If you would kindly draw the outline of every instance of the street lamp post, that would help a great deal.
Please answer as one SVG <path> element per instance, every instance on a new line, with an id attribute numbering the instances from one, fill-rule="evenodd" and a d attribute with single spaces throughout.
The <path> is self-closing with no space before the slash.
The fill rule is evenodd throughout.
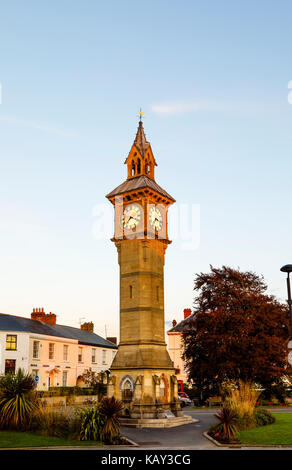
<path id="1" fill-rule="evenodd" d="M 281 269 L 282 272 L 286 272 L 287 274 L 287 281 L 288 301 L 289 312 L 290 322 L 290 332 L 289 336 L 290 340 L 288 344 L 288 362 L 292 365 L 292 314 L 292 304 L 291 293 L 290 278 L 290 274 L 292 271 L 292 264 L 284 265 Z"/>
<path id="2" fill-rule="evenodd" d="M 287 282 L 288 300 L 289 313 L 290 321 L 290 339 L 292 339 L 292 304 L 291 293 L 290 278 L 290 274 L 292 271 L 292 264 L 290 264 L 283 266 L 281 269 L 282 272 L 286 272 L 287 274 Z"/>

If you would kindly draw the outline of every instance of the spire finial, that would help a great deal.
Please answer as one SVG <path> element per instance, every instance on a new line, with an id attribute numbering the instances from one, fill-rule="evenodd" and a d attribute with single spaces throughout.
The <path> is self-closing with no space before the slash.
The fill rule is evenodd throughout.
<path id="1" fill-rule="evenodd" d="M 142 108 L 140 108 L 138 115 L 139 116 L 135 115 L 137 116 L 135 117 L 139 117 L 139 123 L 142 123 L 142 119 L 145 119 L 144 112 L 142 112 Z"/>

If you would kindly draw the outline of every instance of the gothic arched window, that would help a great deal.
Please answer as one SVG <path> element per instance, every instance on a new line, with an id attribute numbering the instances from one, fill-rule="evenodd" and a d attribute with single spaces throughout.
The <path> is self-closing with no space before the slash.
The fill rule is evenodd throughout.
<path id="1" fill-rule="evenodd" d="M 135 163 L 133 159 L 132 162 L 132 166 L 131 175 L 134 176 L 135 174 Z"/>

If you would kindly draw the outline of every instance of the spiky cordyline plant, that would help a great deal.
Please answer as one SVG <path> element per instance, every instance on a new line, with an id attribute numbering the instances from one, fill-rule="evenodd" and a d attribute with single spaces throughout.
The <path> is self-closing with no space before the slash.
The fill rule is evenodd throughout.
<path id="1" fill-rule="evenodd" d="M 123 409 L 123 403 L 119 400 L 117 400 L 113 397 L 109 398 L 105 396 L 101 402 L 99 409 L 100 413 L 105 417 L 105 423 L 102 430 L 102 437 L 104 441 L 111 443 L 119 434 L 120 427 L 120 423 L 119 418 Z"/>
<path id="2" fill-rule="evenodd" d="M 37 399 L 34 391 L 35 385 L 35 381 L 32 376 L 19 369 L 15 375 L 10 373 L 5 376 L 0 378 L 0 428 L 15 429 L 23 429 L 28 422 L 32 413 L 37 407 Z"/>
<path id="3" fill-rule="evenodd" d="M 236 422 L 237 424 L 237 416 L 234 410 L 231 409 L 226 407 L 224 407 L 220 409 L 220 410 L 215 416 L 219 421 L 215 428 L 220 434 L 223 440 L 230 442 L 231 441 L 235 438 L 237 431 Z"/>

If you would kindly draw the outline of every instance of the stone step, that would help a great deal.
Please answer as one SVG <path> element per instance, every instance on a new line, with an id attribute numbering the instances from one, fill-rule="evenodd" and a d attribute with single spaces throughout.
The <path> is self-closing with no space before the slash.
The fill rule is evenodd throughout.
<path id="1" fill-rule="evenodd" d="M 121 426 L 140 428 L 165 428 L 179 426 L 199 421 L 194 419 L 190 416 L 184 416 L 180 417 L 151 419 L 142 419 L 120 418 Z"/>

